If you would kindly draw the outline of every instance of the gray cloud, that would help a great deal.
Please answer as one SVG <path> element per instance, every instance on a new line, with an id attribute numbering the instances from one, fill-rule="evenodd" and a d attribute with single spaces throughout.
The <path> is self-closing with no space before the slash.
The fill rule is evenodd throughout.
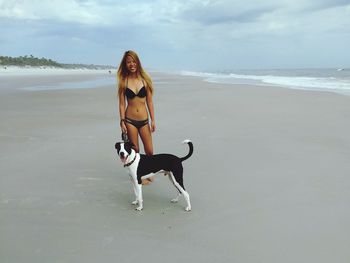
<path id="1" fill-rule="evenodd" d="M 309 12 L 326 9 L 338 7 L 346 6 L 350 4 L 350 2 L 347 0 L 321 0 L 307 1 L 301 0 L 303 1 L 298 0 L 300 1 L 296 1 L 296 3 L 298 8 L 296 10 L 300 12 L 301 11 L 305 12 Z"/>
<path id="2" fill-rule="evenodd" d="M 185 11 L 180 17 L 185 20 L 195 21 L 203 25 L 223 24 L 230 23 L 244 23 L 255 22 L 261 16 L 266 13 L 272 12 L 277 7 L 267 6 L 260 6 L 249 8 L 243 8 L 239 5 L 229 4 L 226 3 L 225 5 L 221 4 L 215 4 L 203 6 L 195 6 L 190 9 Z"/>
<path id="3" fill-rule="evenodd" d="M 164 0 L 131 2 L 125 0 L 116 2 L 111 0 L 41 1 L 36 0 L 31 2 L 6 0 L 6 5 L 0 0 L 0 6 L 4 7 L 0 12 L 0 49 L 3 54 L 14 55 L 30 54 L 49 57 L 62 62 L 76 62 L 118 65 L 121 54 L 128 49 L 134 49 L 139 53 L 145 65 L 152 68 L 175 69 L 206 69 L 272 67 L 294 67 L 315 66 L 324 67 L 339 64 L 342 68 L 350 64 L 350 56 L 345 43 L 350 43 L 350 4 L 343 0 L 313 0 L 273 0 L 244 2 L 243 0 L 228 1 L 170 1 Z"/>

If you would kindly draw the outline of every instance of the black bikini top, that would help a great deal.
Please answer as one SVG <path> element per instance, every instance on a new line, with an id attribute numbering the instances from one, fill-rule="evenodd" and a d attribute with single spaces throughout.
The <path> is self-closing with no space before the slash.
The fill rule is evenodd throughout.
<path id="1" fill-rule="evenodd" d="M 146 97 L 147 93 L 146 89 L 144 85 L 143 86 L 138 92 L 136 95 L 131 89 L 127 87 L 127 82 L 126 85 L 125 95 L 128 99 L 132 99 L 137 96 L 137 97 L 142 98 Z M 143 80 L 142 81 L 143 83 Z"/>

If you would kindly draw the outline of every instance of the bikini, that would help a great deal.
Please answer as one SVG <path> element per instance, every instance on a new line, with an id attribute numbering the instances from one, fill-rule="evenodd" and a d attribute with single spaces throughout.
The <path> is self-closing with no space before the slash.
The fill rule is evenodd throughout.
<path id="1" fill-rule="evenodd" d="M 127 81 L 129 80 L 126 80 L 126 85 L 125 96 L 129 99 L 133 99 L 136 97 L 142 98 L 146 97 L 147 93 L 143 80 L 142 79 L 143 85 L 143 86 L 136 95 L 131 89 L 127 87 Z M 143 126 L 148 124 L 148 119 L 139 121 L 140 120 L 136 120 L 126 117 L 125 116 L 124 122 L 128 123 L 132 125 L 138 129 L 138 130 L 143 127 Z"/>

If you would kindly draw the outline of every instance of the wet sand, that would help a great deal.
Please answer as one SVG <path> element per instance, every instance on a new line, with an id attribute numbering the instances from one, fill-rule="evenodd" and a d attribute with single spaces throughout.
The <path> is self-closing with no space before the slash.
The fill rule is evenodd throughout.
<path id="1" fill-rule="evenodd" d="M 177 194 L 168 179 L 160 174 L 151 185 L 144 187 L 144 211 L 136 212 L 131 204 L 133 197 L 131 183 L 115 153 L 114 144 L 120 137 L 117 97 L 114 84 L 91 89 L 76 89 L 29 91 L 20 88 L 45 83 L 53 85 L 65 82 L 75 82 L 102 77 L 84 74 L 43 76 L 0 77 L 0 143 L 0 262 L 134 262 L 142 260 L 148 262 L 282 262 L 348 262 L 350 258 L 350 214 L 349 210 L 350 196 L 350 97 L 324 92 L 299 91 L 276 87 L 264 87 L 207 83 L 196 77 L 187 77 L 154 72 L 155 93 L 154 98 L 157 130 L 154 134 L 155 153 L 167 152 L 182 156 L 189 150 L 180 142 L 188 137 L 194 142 L 194 155 L 184 163 L 185 185 L 191 196 L 192 212 L 184 212 L 185 201 L 181 200 L 177 205 L 169 202 Z"/>

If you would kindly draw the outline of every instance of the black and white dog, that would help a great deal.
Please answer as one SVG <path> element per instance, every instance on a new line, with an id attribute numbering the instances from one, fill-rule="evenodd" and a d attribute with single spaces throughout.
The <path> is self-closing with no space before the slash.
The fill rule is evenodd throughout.
<path id="1" fill-rule="evenodd" d="M 189 139 L 182 142 L 189 145 L 189 153 L 184 157 L 180 158 L 171 154 L 158 154 L 150 156 L 142 154 L 136 153 L 132 147 L 133 146 L 131 142 L 117 142 L 115 145 L 117 152 L 125 168 L 127 168 L 129 174 L 133 185 L 136 200 L 131 203 L 139 206 L 135 209 L 140 211 L 143 209 L 142 188 L 142 182 L 141 178 L 145 179 L 150 177 L 159 172 L 165 172 L 171 181 L 177 189 L 179 193 L 177 197 L 171 200 L 171 202 L 177 202 L 180 196 L 183 195 L 186 201 L 187 205 L 185 209 L 187 211 L 191 210 L 190 198 L 188 193 L 185 189 L 183 182 L 183 169 L 182 162 L 190 157 L 193 152 L 193 144 Z"/>

